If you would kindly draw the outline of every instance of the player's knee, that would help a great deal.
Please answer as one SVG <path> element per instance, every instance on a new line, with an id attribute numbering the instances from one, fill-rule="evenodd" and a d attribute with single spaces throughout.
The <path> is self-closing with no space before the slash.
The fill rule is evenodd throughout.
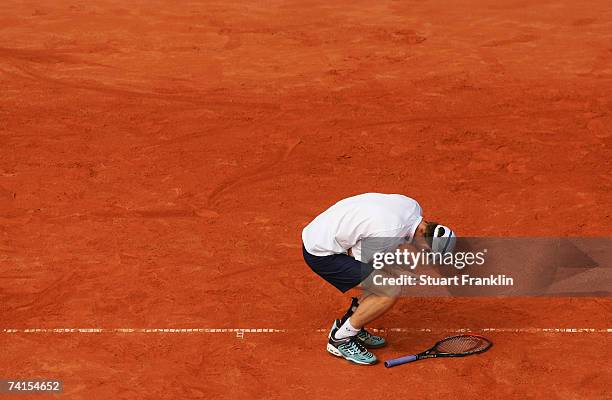
<path id="1" fill-rule="evenodd" d="M 401 288 L 397 286 L 393 286 L 389 285 L 390 286 L 385 286 L 380 288 L 379 293 L 379 297 L 383 298 L 385 302 L 390 304 L 391 305 L 396 302 L 401 293 Z"/>
<path id="2" fill-rule="evenodd" d="M 401 287 L 397 286 L 393 286 L 391 289 L 389 296 L 389 301 L 392 301 L 390 302 L 395 303 L 400 295 L 401 293 Z"/>
<path id="3" fill-rule="evenodd" d="M 378 296 L 379 300 L 379 307 L 384 310 L 389 310 L 396 303 L 397 299 L 397 297 L 389 296 Z"/>
<path id="4" fill-rule="evenodd" d="M 388 299 L 385 301 L 391 302 L 395 302 L 397 298 L 401 295 L 401 287 L 393 285 L 366 285 L 363 289 L 369 293 L 378 297 Z"/>

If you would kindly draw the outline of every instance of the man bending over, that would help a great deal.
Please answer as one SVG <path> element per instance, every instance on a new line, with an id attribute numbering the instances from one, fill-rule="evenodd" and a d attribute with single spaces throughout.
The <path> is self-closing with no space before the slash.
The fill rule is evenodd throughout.
<path id="1" fill-rule="evenodd" d="M 341 200 L 319 215 L 302 230 L 303 257 L 312 270 L 343 293 L 358 286 L 362 289 L 361 297 L 354 299 L 343 317 L 334 321 L 328 337 L 327 351 L 332 354 L 358 364 L 371 365 L 377 363 L 377 358 L 366 348 L 377 348 L 386 345 L 385 339 L 371 334 L 363 327 L 382 315 L 392 307 L 399 294 L 399 288 L 390 286 L 377 286 L 372 284 L 373 275 L 385 273 L 381 270 L 374 270 L 365 243 L 375 243 L 376 251 L 393 251 L 398 247 L 406 244 L 443 252 L 448 250 L 441 239 L 455 237 L 454 233 L 445 226 L 423 220 L 421 207 L 414 199 L 398 194 L 367 193 Z"/>

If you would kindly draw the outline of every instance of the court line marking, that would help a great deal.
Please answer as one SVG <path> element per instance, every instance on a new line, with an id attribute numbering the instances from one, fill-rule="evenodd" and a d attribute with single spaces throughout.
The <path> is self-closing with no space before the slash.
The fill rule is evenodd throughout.
<path id="1" fill-rule="evenodd" d="M 202 334 L 235 333 L 236 337 L 242 339 L 245 333 L 254 334 L 302 333 L 305 329 L 249 328 L 2 328 L 0 334 L 68 334 L 72 333 L 83 334 L 93 334 L 97 333 L 112 334 L 149 334 L 153 333 L 188 334 Z M 451 333 L 455 334 L 464 333 L 528 333 L 532 334 L 549 333 L 612 333 L 612 328 L 540 328 L 533 327 L 529 328 L 412 328 L 372 328 L 371 331 L 375 333 L 395 332 L 406 333 Z M 329 329 L 313 329 L 312 332 L 327 332 Z"/>

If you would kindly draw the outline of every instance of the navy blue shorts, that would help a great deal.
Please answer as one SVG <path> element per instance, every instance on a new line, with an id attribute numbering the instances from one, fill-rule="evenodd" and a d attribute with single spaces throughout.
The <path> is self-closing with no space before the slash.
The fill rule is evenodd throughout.
<path id="1" fill-rule="evenodd" d="M 346 254 L 337 254 L 326 256 L 316 256 L 308 253 L 303 245 L 303 257 L 308 266 L 316 273 L 343 293 L 358 285 L 372 273 L 373 269 L 371 265 L 363 263 Z"/>

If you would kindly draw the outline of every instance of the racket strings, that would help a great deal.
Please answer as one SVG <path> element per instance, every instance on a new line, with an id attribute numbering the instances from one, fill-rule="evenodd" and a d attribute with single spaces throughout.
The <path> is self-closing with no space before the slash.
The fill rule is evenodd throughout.
<path id="1" fill-rule="evenodd" d="M 484 351 L 490 346 L 490 342 L 483 338 L 472 336 L 457 336 L 455 337 L 447 338 L 440 342 L 435 346 L 435 350 L 440 353 L 459 354 L 467 354 Z"/>

